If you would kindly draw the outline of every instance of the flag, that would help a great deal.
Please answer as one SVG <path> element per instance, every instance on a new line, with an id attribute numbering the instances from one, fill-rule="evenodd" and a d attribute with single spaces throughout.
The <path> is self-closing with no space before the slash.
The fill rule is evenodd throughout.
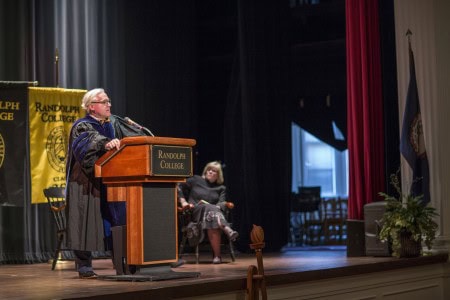
<path id="1" fill-rule="evenodd" d="M 429 179 L 429 169 L 426 150 L 425 147 L 422 123 L 418 94 L 415 70 L 414 56 L 411 48 L 411 44 L 409 41 L 409 57 L 410 79 L 408 88 L 402 127 L 400 146 L 400 152 L 408 163 L 413 172 L 413 180 L 411 184 L 411 188 L 410 193 L 415 196 L 423 195 L 422 203 L 425 205 L 430 202 Z"/>
<path id="2" fill-rule="evenodd" d="M 29 87 L 29 95 L 28 112 L 29 122 L 30 156 L 29 162 L 31 179 L 31 204 L 44 203 L 47 201 L 42 191 L 46 188 L 55 186 L 64 187 L 66 183 L 65 172 L 67 146 L 70 129 L 75 120 L 84 116 L 85 112 L 81 109 L 80 102 L 86 90 L 56 88 L 35 87 Z"/>

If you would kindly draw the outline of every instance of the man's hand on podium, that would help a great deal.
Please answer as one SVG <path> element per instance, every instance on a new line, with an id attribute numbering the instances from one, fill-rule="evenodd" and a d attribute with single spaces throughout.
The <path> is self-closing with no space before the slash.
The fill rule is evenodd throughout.
<path id="1" fill-rule="evenodd" d="M 117 139 L 112 139 L 110 142 L 106 143 L 105 148 L 107 150 L 112 150 L 110 149 L 116 148 L 118 151 L 120 147 L 120 140 L 116 138 Z"/>

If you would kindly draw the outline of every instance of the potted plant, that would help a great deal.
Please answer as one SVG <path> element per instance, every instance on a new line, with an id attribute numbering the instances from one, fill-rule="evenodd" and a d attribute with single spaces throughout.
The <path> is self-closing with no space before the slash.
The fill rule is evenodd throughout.
<path id="1" fill-rule="evenodd" d="M 401 192 L 399 180 L 398 171 L 390 176 L 390 182 L 400 196 L 396 197 L 380 192 L 379 195 L 383 197 L 386 202 L 386 208 L 381 221 L 381 229 L 378 236 L 381 241 L 390 243 L 393 256 L 400 257 L 414 257 L 422 255 L 422 241 L 430 251 L 438 226 L 434 219 L 437 214 L 434 208 L 422 204 L 423 195 L 415 196 Z"/>

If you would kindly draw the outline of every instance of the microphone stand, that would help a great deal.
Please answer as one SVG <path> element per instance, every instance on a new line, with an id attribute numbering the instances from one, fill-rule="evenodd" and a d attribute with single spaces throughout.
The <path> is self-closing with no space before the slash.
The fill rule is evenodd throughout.
<path id="1" fill-rule="evenodd" d="M 150 130 L 145 127 L 142 127 L 142 130 L 151 136 L 154 137 L 154 135 Z"/>

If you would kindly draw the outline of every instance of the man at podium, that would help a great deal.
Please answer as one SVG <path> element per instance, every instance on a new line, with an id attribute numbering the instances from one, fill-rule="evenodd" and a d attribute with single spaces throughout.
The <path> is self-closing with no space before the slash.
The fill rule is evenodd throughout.
<path id="1" fill-rule="evenodd" d="M 83 97 L 81 106 L 86 112 L 86 117 L 76 120 L 72 127 L 69 138 L 69 145 L 66 169 L 66 176 L 67 180 L 66 189 L 67 241 L 67 246 L 74 251 L 78 268 L 79 278 L 90 279 L 98 278 L 92 267 L 92 251 L 99 251 L 112 250 L 112 243 L 105 243 L 105 227 L 125 225 L 126 221 L 125 202 L 107 202 L 106 195 L 106 189 L 99 178 L 95 178 L 94 167 L 96 160 L 111 149 L 120 149 L 120 139 L 125 135 L 144 135 L 146 134 L 126 124 L 121 118 L 111 115 L 112 103 L 105 91 L 99 87 L 87 92 Z"/>

